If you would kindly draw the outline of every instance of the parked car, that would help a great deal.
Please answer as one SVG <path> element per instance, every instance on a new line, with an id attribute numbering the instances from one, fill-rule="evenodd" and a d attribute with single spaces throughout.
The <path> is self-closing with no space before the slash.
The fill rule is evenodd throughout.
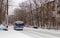
<path id="1" fill-rule="evenodd" d="M 8 30 L 8 26 L 1 24 L 0 26 L 0 30 L 8 31 L 6 30 Z"/>
<path id="2" fill-rule="evenodd" d="M 34 25 L 36 26 L 33 26 L 33 28 L 38 29 L 38 26 Z"/>

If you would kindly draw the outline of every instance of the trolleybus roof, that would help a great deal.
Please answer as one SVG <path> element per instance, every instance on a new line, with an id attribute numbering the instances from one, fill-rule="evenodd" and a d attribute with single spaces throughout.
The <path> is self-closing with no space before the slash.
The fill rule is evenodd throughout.
<path id="1" fill-rule="evenodd" d="M 15 23 L 20 24 L 25 23 L 22 21 L 15 21 Z"/>

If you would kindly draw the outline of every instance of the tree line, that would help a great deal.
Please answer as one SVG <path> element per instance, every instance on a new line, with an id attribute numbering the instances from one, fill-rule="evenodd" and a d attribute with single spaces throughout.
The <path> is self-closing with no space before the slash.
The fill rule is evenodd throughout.
<path id="1" fill-rule="evenodd" d="M 16 8 L 14 12 L 15 16 L 15 20 L 20 20 L 24 21 L 27 26 L 29 25 L 30 26 L 35 26 L 43 28 L 48 28 L 49 29 L 53 28 L 56 29 L 54 28 L 58 29 L 58 25 L 59 21 L 58 23 L 56 17 L 55 13 L 53 13 L 53 11 L 57 12 L 56 8 L 57 10 L 56 0 L 53 1 L 47 0 L 42 1 L 44 0 L 29 0 L 20 4 L 19 5 L 20 8 Z"/>

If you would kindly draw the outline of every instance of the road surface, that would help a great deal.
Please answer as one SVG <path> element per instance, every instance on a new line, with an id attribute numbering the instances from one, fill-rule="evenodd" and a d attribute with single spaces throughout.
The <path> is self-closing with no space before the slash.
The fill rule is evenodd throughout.
<path id="1" fill-rule="evenodd" d="M 17 31 L 13 29 L 13 26 L 9 26 L 8 30 L 9 29 L 8 31 L 0 31 L 0 37 L 3 38 L 60 38 L 59 36 L 54 35 L 50 33 L 48 33 L 41 31 L 36 31 L 36 30 L 25 27 L 23 31 Z"/>

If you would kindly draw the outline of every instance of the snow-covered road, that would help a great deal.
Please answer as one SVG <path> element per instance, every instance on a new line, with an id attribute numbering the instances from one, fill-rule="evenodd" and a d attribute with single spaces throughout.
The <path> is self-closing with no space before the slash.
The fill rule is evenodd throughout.
<path id="1" fill-rule="evenodd" d="M 9 30 L 7 31 L 0 31 L 0 37 L 3 38 L 60 38 L 60 37 L 53 35 L 50 33 L 45 32 L 41 31 L 39 31 L 25 27 L 23 31 L 17 31 L 13 30 L 13 26 L 9 26 Z"/>
<path id="2" fill-rule="evenodd" d="M 0 38 L 33 38 L 25 34 L 18 32 L 15 31 L 13 32 L 14 31 L 10 32 L 11 31 L 6 32 L 2 31 L 4 32 L 0 32 Z"/>
<path id="3" fill-rule="evenodd" d="M 0 38 L 32 38 L 32 37 L 25 34 L 21 33 L 23 31 L 18 32 L 20 31 L 16 31 L 11 28 L 9 28 L 9 31 L 6 31 L 0 30 Z"/>

